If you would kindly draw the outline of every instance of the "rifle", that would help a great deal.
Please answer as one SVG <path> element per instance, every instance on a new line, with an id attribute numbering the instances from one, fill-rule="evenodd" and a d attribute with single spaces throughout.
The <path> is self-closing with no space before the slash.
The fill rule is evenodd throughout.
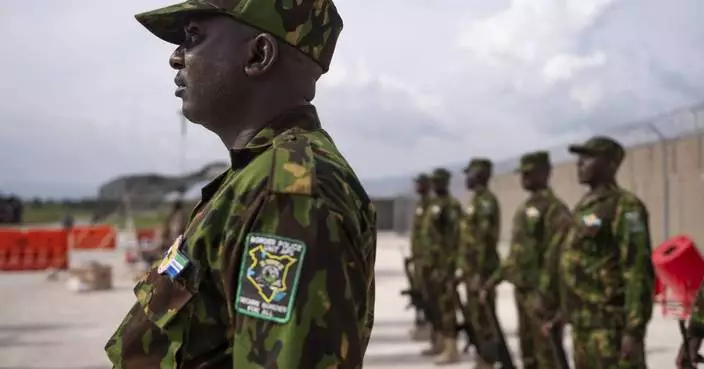
<path id="1" fill-rule="evenodd" d="M 411 299 L 407 307 L 408 309 L 412 306 L 416 307 L 419 310 L 424 311 L 423 306 L 425 305 L 422 300 L 422 297 L 420 292 L 415 285 L 415 278 L 413 278 L 413 274 L 410 269 L 410 267 L 413 262 L 413 258 L 409 257 L 404 257 L 404 271 L 407 277 L 409 284 L 409 288 L 401 291 L 400 294 L 403 296 L 407 296 Z"/>
<path id="2" fill-rule="evenodd" d="M 463 318 L 463 322 L 456 325 L 455 333 L 464 333 L 467 339 L 466 343 L 462 350 L 463 353 L 467 353 L 473 344 L 477 350 L 477 351 L 481 351 L 476 333 L 471 323 L 471 319 L 465 305 L 463 304 L 457 288 L 462 281 L 461 279 L 455 279 L 454 286 L 454 292 L 456 304 L 460 310 Z"/>
<path id="3" fill-rule="evenodd" d="M 517 369 L 513 362 L 503 331 L 497 316 L 493 307 L 488 304 L 482 304 L 485 311 L 489 318 L 489 322 L 491 325 L 494 332 L 494 341 L 485 349 L 483 353 L 486 354 L 485 358 L 494 363 L 499 362 L 501 365 L 501 369 Z"/>
<path id="4" fill-rule="evenodd" d="M 549 335 L 549 339 L 552 349 L 554 359 L 558 369 L 570 369 L 566 353 L 564 349 L 563 342 L 563 332 L 561 326 L 553 325 L 550 330 Z"/>

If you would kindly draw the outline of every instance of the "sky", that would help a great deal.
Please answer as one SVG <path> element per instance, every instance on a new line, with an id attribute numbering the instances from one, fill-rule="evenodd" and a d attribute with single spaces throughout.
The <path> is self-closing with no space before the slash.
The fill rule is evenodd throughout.
<path id="1" fill-rule="evenodd" d="M 320 80 L 316 103 L 323 124 L 364 182 L 410 175 L 441 165 L 464 162 L 473 156 L 487 156 L 497 160 L 519 155 L 524 151 L 561 145 L 584 137 L 584 131 L 607 131 L 617 125 L 704 100 L 704 23 L 700 22 L 704 9 L 702 0 L 448 0 L 336 0 L 336 4 L 345 24 L 329 73 Z M 189 125 L 185 139 L 181 135 L 179 116 L 180 101 L 174 95 L 173 72 L 167 61 L 174 47 L 154 37 L 134 20 L 133 14 L 172 3 L 164 0 L 123 0 L 115 2 L 76 0 L 3 0 L 0 4 L 0 31 L 5 37 L 0 69 L 4 72 L 0 98 L 0 191 L 25 196 L 58 197 L 91 196 L 100 184 L 118 175 L 139 172 L 177 174 L 184 170 L 195 170 L 210 161 L 227 160 L 227 151 L 218 138 L 198 125 Z"/>

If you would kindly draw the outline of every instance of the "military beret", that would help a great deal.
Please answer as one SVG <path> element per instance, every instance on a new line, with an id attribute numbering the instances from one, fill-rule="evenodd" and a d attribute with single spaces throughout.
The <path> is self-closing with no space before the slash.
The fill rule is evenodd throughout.
<path id="1" fill-rule="evenodd" d="M 551 168 L 550 156 L 547 151 L 535 151 L 537 152 L 526 153 L 520 158 L 519 167 L 517 168 L 517 172 L 527 172 L 539 168 Z"/>
<path id="2" fill-rule="evenodd" d="M 185 36 L 184 28 L 190 16 L 196 14 L 222 14 L 276 37 L 292 46 L 318 63 L 324 71 L 328 71 L 337 41 L 344 24 L 332 0 L 309 0 L 287 1 L 292 5 L 285 5 L 279 0 L 189 0 L 181 3 L 142 13 L 135 16 L 138 21 L 156 36 L 167 42 L 179 45 L 183 43 Z"/>
<path id="3" fill-rule="evenodd" d="M 619 164 L 625 157 L 625 151 L 622 145 L 614 139 L 604 136 L 595 136 L 586 141 L 585 143 L 581 144 L 570 145 L 568 149 L 570 153 L 580 155 L 604 155 Z"/>
<path id="4" fill-rule="evenodd" d="M 493 168 L 493 164 L 491 160 L 486 158 L 472 158 L 464 170 L 464 173 L 468 173 L 471 170 L 485 170 L 491 172 Z"/>
<path id="5" fill-rule="evenodd" d="M 438 168 L 433 171 L 432 178 L 436 180 L 448 180 L 451 178 L 451 174 L 447 169 L 443 168 Z"/>
<path id="6" fill-rule="evenodd" d="M 422 173 L 415 177 L 415 182 L 426 182 L 430 180 L 430 178 L 427 174 L 423 173 Z"/>

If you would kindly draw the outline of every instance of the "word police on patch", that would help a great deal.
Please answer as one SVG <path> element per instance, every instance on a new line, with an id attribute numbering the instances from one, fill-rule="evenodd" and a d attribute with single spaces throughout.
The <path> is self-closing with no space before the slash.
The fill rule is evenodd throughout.
<path id="1" fill-rule="evenodd" d="M 247 236 L 245 248 L 242 259 L 241 269 L 235 304 L 235 309 L 242 314 L 279 323 L 287 323 L 291 317 L 306 246 L 302 241 L 284 238 L 266 234 L 253 234 Z"/>

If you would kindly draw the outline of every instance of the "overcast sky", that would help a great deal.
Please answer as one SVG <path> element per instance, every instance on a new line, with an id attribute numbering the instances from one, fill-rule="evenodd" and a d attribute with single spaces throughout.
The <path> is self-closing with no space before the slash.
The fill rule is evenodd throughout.
<path id="1" fill-rule="evenodd" d="M 324 125 L 362 178 L 408 175 L 440 164 L 463 162 L 473 155 L 484 155 L 498 159 L 519 154 L 523 150 L 564 143 L 584 127 L 605 127 L 704 100 L 704 22 L 704 3 L 699 0 L 369 0 L 337 0 L 337 5 L 345 24 L 330 71 L 321 81 L 316 102 Z M 177 173 L 179 169 L 180 128 L 178 118 L 179 100 L 173 96 L 173 72 L 167 62 L 173 47 L 152 36 L 135 21 L 132 14 L 171 3 L 163 0 L 90 1 L 86 0 L 1 0 L 0 5 L 0 32 L 6 37 L 0 64 L 3 76 L 0 92 L 0 191 L 29 195 L 64 196 L 91 195 L 96 185 L 118 174 L 145 171 Z M 226 150 L 215 136 L 197 126 L 190 125 L 185 143 L 187 167 L 193 169 L 208 161 L 226 159 Z"/>

